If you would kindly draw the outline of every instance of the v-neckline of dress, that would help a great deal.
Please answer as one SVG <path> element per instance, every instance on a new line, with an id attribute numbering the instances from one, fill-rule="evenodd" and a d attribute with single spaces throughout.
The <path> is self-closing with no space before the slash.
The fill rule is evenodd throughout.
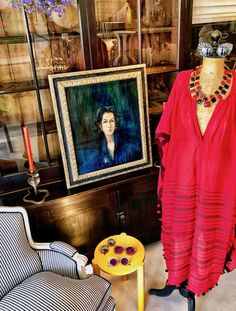
<path id="1" fill-rule="evenodd" d="M 203 134 L 201 131 L 200 126 L 197 115 L 197 109 L 196 104 L 197 106 L 196 100 L 193 98 L 189 88 L 189 93 L 192 100 L 192 111 L 195 128 L 198 135 L 201 140 L 204 141 L 208 135 L 208 131 L 209 132 L 213 122 L 217 115 L 219 110 L 221 109 L 224 104 L 226 100 L 228 100 L 232 93 L 232 91 L 234 87 L 235 81 L 233 74 L 231 70 L 232 76 L 231 88 L 230 90 L 227 97 L 223 99 L 219 99 L 213 112 L 209 120 L 205 130 Z M 189 80 L 191 77 L 191 73 L 190 71 L 190 75 Z"/>
<path id="2" fill-rule="evenodd" d="M 203 134 L 201 131 L 201 130 L 197 115 L 197 113 L 196 100 L 192 98 L 192 110 L 195 127 L 197 131 L 198 135 L 201 139 L 202 140 L 204 140 L 208 134 L 209 130 L 209 129 L 211 126 L 211 124 L 214 120 L 215 116 L 220 108 L 218 107 L 222 106 L 222 101 L 224 101 L 220 99 L 217 104 L 209 120 L 205 130 Z"/>

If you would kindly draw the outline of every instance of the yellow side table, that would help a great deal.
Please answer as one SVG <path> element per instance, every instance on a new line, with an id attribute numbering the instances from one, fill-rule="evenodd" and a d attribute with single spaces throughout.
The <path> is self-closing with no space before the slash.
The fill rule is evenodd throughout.
<path id="1" fill-rule="evenodd" d="M 144 311 L 144 262 L 145 252 L 144 247 L 140 241 L 133 237 L 125 234 L 124 232 L 118 235 L 111 236 L 105 239 L 98 244 L 95 250 L 94 254 L 94 258 L 92 262 L 94 274 L 100 275 L 100 270 L 109 274 L 117 276 L 124 276 L 136 271 L 137 271 L 137 280 L 138 302 L 138 311 Z M 135 253 L 131 255 L 126 253 L 126 247 L 135 247 Z M 129 264 L 122 266 L 121 259 L 125 257 L 129 260 Z M 116 253 L 115 250 L 117 246 L 121 246 L 124 250 L 120 253 Z M 109 246 L 108 241 L 111 239 L 115 241 L 115 246 Z M 108 249 L 106 253 L 102 253 L 102 247 L 108 245 Z M 113 259 L 117 259 L 117 264 L 113 266 L 109 263 Z"/>

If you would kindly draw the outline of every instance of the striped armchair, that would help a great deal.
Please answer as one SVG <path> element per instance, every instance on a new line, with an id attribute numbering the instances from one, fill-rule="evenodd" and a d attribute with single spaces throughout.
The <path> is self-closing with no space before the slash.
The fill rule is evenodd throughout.
<path id="1" fill-rule="evenodd" d="M 21 207 L 0 207 L 0 311 L 96 311 L 112 311 L 115 307 L 114 299 L 110 296 L 111 292 L 111 284 L 106 280 L 101 277 L 93 275 L 85 278 L 85 266 L 87 262 L 87 257 L 79 254 L 75 248 L 63 242 L 41 243 L 36 243 L 32 240 L 27 213 L 25 209 Z"/>

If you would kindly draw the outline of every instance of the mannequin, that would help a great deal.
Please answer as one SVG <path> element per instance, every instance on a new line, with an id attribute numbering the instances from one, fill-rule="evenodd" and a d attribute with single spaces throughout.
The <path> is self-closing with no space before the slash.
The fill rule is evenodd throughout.
<path id="1" fill-rule="evenodd" d="M 230 44 L 219 45 L 220 32 L 214 31 L 212 35 L 212 44 L 201 44 L 199 50 L 203 57 L 202 66 L 180 73 L 175 82 L 168 100 L 166 107 L 156 131 L 156 140 L 159 146 L 161 161 L 161 168 L 158 185 L 158 196 L 162 206 L 162 240 L 168 272 L 168 279 L 166 285 L 163 289 L 150 289 L 148 294 L 164 297 L 169 296 L 176 288 L 188 301 L 188 311 L 195 311 L 195 294 L 199 296 L 214 287 L 217 283 L 223 271 L 232 271 L 236 266 L 235 238 L 236 192 L 235 186 L 231 185 L 234 179 L 233 174 L 236 174 L 236 164 L 234 164 L 236 155 L 236 146 L 230 143 L 236 140 L 235 122 L 236 118 L 236 74 L 224 66 L 224 56 L 229 54 L 232 49 Z"/>

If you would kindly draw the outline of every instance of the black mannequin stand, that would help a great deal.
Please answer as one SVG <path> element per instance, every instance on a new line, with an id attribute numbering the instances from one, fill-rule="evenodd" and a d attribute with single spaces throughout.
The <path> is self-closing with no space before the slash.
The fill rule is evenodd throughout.
<path id="1" fill-rule="evenodd" d="M 187 281 L 186 281 L 182 283 L 181 283 L 180 287 L 176 287 L 175 285 L 167 285 L 162 289 L 156 289 L 152 288 L 149 290 L 149 294 L 151 295 L 155 295 L 161 297 L 165 297 L 170 296 L 175 289 L 178 289 L 180 293 L 183 297 L 187 298 L 188 302 L 188 311 L 195 311 L 195 294 L 187 289 L 186 290 L 187 285 Z"/>
<path id="2" fill-rule="evenodd" d="M 171 285 L 167 285 L 162 289 L 157 289 L 153 288 L 149 289 L 149 294 L 151 295 L 155 295 L 161 297 L 165 297 L 170 296 L 175 289 L 179 289 L 174 285 L 173 286 Z"/>

